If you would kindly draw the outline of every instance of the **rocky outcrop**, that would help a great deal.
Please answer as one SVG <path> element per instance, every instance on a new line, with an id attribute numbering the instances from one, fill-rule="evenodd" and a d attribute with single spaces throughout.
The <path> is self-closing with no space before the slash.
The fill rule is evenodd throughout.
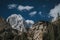
<path id="1" fill-rule="evenodd" d="M 43 22 L 38 22 L 31 27 L 29 31 L 30 36 L 29 36 L 31 40 L 43 40 L 44 34 L 47 34 L 47 26 L 48 26 L 47 22 L 41 21 Z"/>
<path id="2" fill-rule="evenodd" d="M 26 28 L 26 29 L 23 27 L 22 27 L 24 25 L 22 22 L 22 26 L 21 25 L 18 26 L 16 27 L 20 27 L 21 26 L 21 27 L 22 28 L 26 30 L 27 30 L 27 32 L 21 31 L 20 30 L 22 29 L 17 30 L 18 29 L 12 28 L 12 27 L 11 23 L 6 21 L 4 18 L 0 17 L 0 40 L 60 40 L 60 19 L 59 19 L 54 22 L 50 22 L 44 21 L 38 22 L 34 24 L 29 28 Z M 14 25 L 14 27 L 15 27 L 15 26 Z"/>
<path id="3" fill-rule="evenodd" d="M 0 40 L 24 40 L 24 39 L 27 40 L 27 36 L 26 36 L 26 33 L 23 32 L 22 33 L 20 31 L 17 30 L 12 28 L 11 25 L 2 18 L 0 18 Z M 21 33 L 21 34 L 20 33 Z"/>

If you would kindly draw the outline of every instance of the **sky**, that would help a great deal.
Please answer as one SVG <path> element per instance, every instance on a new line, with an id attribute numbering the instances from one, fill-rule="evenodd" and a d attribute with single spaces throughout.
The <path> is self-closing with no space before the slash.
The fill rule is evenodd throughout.
<path id="1" fill-rule="evenodd" d="M 60 12 L 59 8 L 60 10 L 60 0 L 0 0 L 0 16 L 1 16 L 6 19 L 7 17 L 13 14 L 19 14 L 23 16 L 23 18 L 25 18 L 27 20 L 31 20 L 35 21 L 35 22 L 43 20 L 41 21 L 49 21 L 53 18 L 55 19 L 53 19 L 54 21 L 57 17 L 57 13 L 60 13 L 59 10 Z"/>

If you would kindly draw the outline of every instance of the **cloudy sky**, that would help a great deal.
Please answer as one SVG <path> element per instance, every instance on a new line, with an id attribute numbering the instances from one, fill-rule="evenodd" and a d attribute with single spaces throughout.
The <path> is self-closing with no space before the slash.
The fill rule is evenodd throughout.
<path id="1" fill-rule="evenodd" d="M 57 16 L 57 13 L 60 13 L 60 0 L 0 0 L 0 16 L 3 16 L 1 17 L 6 18 L 12 14 L 19 14 L 23 16 L 26 20 L 31 20 L 35 21 L 35 22 L 40 20 L 49 21 L 53 18 L 53 20 L 56 20 Z"/>

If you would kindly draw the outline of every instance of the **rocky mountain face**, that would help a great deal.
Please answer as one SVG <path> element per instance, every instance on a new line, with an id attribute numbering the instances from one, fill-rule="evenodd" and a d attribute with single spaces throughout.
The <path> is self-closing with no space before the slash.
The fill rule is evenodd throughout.
<path id="1" fill-rule="evenodd" d="M 19 30 L 21 32 L 26 32 L 25 25 L 25 23 L 24 25 L 25 21 L 23 17 L 20 15 L 14 14 L 12 15 L 7 18 L 7 22 L 9 22 L 13 29 Z"/>
<path id="2" fill-rule="evenodd" d="M 32 27 L 31 26 L 28 32 L 28 39 L 31 40 L 60 40 L 60 19 L 59 19 L 54 22 L 49 22 L 43 21 L 35 23 Z"/>
<path id="3" fill-rule="evenodd" d="M 8 33 L 11 33 L 11 26 L 8 24 L 10 23 L 8 23 L 2 18 L 0 18 L 0 40 L 4 40 L 6 36 L 4 36 Z"/>
<path id="4" fill-rule="evenodd" d="M 24 32 L 20 32 L 19 30 L 15 29 L 12 28 L 11 25 L 2 18 L 0 18 L 0 40 L 27 40 L 26 35 L 26 33 Z"/>
<path id="5" fill-rule="evenodd" d="M 42 22 L 38 22 L 31 27 L 30 28 L 29 32 L 30 36 L 28 36 L 30 40 L 45 40 L 43 39 L 44 35 L 45 35 L 48 33 L 47 29 L 48 31 L 47 26 L 48 28 L 48 22 L 40 21 Z"/>
<path id="6" fill-rule="evenodd" d="M 24 19 L 19 15 L 20 16 L 18 16 L 14 14 L 14 15 L 9 16 L 7 19 L 7 22 L 4 18 L 0 17 L 0 40 L 60 40 L 60 19 L 59 19 L 54 22 L 41 21 L 34 24 L 30 27 L 27 29 L 26 29 L 25 25 L 26 27 Z"/>

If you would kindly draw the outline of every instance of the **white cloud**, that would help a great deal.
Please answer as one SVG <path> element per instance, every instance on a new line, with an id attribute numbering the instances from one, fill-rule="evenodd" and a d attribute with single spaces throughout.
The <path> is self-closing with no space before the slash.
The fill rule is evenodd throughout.
<path id="1" fill-rule="evenodd" d="M 32 20 L 26 20 L 27 24 L 28 23 L 34 24 L 34 21 Z"/>
<path id="2" fill-rule="evenodd" d="M 56 21 L 58 16 L 58 12 L 60 15 L 60 4 L 56 5 L 53 9 L 51 9 L 49 14 L 53 17 L 54 17 L 52 20 L 52 22 Z"/>
<path id="3" fill-rule="evenodd" d="M 9 4 L 8 7 L 8 9 L 12 9 L 16 8 L 21 11 L 26 10 L 28 11 L 34 8 L 33 6 L 26 6 L 14 4 Z M 18 6 L 18 7 L 17 8 L 17 6 Z"/>
<path id="4" fill-rule="evenodd" d="M 40 10 L 39 14 L 41 15 L 42 12 Z"/>
<path id="5" fill-rule="evenodd" d="M 34 16 L 37 12 L 38 11 L 34 11 L 28 14 L 31 16 Z"/>
<path id="6" fill-rule="evenodd" d="M 15 4 L 9 4 L 8 7 L 8 9 L 12 9 L 16 8 L 17 5 Z"/>
<path id="7" fill-rule="evenodd" d="M 34 23 L 34 21 L 32 20 L 27 20 L 25 21 L 27 24 L 27 26 L 31 27 Z"/>
<path id="8" fill-rule="evenodd" d="M 23 10 L 27 10 L 28 11 L 32 9 L 33 8 L 35 7 L 31 6 L 25 6 L 19 5 L 18 8 L 18 10 L 22 11 Z"/>

